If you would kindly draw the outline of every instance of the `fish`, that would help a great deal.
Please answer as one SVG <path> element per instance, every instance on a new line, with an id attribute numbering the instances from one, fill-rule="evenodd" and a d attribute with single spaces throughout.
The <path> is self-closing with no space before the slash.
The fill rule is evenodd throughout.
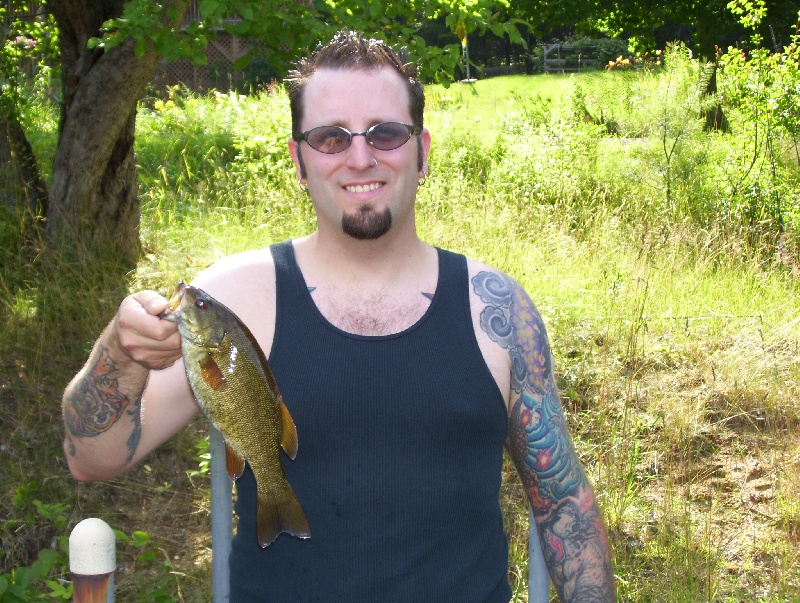
<path id="1" fill-rule="evenodd" d="M 268 548 L 283 532 L 301 539 L 310 538 L 311 532 L 307 518 L 284 473 L 281 449 L 294 461 L 298 447 L 296 426 L 284 402 L 271 369 L 263 352 L 248 328 L 231 310 L 202 290 L 180 281 L 161 318 L 177 324 L 181 339 L 181 346 L 186 375 L 195 398 L 207 418 L 223 435 L 226 451 L 226 469 L 234 481 L 241 477 L 246 462 L 250 464 L 257 483 L 257 537 L 260 548 Z"/>

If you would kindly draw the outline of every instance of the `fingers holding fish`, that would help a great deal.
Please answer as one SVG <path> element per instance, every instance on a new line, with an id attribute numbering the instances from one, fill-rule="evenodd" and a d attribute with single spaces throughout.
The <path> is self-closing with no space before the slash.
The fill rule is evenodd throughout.
<path id="1" fill-rule="evenodd" d="M 113 327 L 121 348 L 133 360 L 150 369 L 161 369 L 172 365 L 181 355 L 181 341 L 177 326 L 174 322 L 163 320 L 159 317 L 168 307 L 167 299 L 152 291 L 140 291 L 125 298 L 119 308 Z"/>

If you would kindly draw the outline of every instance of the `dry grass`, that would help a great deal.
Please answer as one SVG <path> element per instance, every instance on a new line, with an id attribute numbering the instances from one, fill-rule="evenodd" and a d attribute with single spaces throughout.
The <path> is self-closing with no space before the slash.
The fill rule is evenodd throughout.
<path id="1" fill-rule="evenodd" d="M 431 174 L 419 200 L 419 226 L 424 239 L 503 269 L 525 285 L 545 319 L 551 337 L 561 394 L 578 451 L 594 484 L 611 536 L 621 601 L 800 602 L 800 313 L 800 272 L 793 232 L 777 242 L 739 224 L 705 226 L 656 211 L 658 198 L 641 141 L 606 139 L 596 143 L 557 124 L 545 137 L 517 131 L 524 116 L 547 119 L 547 106 L 524 89 L 534 78 L 509 80 L 513 99 L 487 99 L 491 86 L 475 87 L 482 104 L 473 118 L 469 109 L 476 90 L 439 91 L 428 118 L 435 135 Z M 59 395 L 126 289 L 145 287 L 168 292 L 178 277 L 190 278 L 218 256 L 308 232 L 314 219 L 290 168 L 263 169 L 285 137 L 285 98 L 244 99 L 252 122 L 270 131 L 262 159 L 232 164 L 206 163 L 208 157 L 236 155 L 242 142 L 255 140 L 245 122 L 225 122 L 225 128 L 244 128 L 226 137 L 233 153 L 210 153 L 205 144 L 221 144 L 207 126 L 181 150 L 177 136 L 140 139 L 144 204 L 142 231 L 147 251 L 136 272 L 116 279 L 64 267 L 61 275 L 34 270 L 38 251 L 25 248 L 0 270 L 0 303 L 4 309 L 0 341 L 0 492 L 0 576 L 33 561 L 39 549 L 62 546 L 69 527 L 87 515 L 101 516 L 130 537 L 135 529 L 149 534 L 150 541 L 119 542 L 118 600 L 202 602 L 209 599 L 208 479 L 186 473 L 197 468 L 196 440 L 205 433 L 202 423 L 193 425 L 129 474 L 105 484 L 76 484 L 68 478 L 62 458 Z M 524 496 L 509 463 L 502 493 L 510 544 L 510 576 L 518 603 L 526 600 L 528 515 Z M 202 98 L 148 118 L 155 132 L 181 111 L 202 111 Z M 43 517 L 35 502 L 69 505 L 51 518 Z M 565 172 L 543 170 L 540 162 L 558 155 Z M 179 162 L 162 148 L 168 138 L 182 154 Z M 228 106 L 217 98 L 213 113 L 221 119 Z M 208 178 L 191 178 L 175 166 L 186 166 Z M 508 145 L 497 132 L 497 123 L 510 131 Z M 67 580 L 62 566 L 56 567 L 53 578 Z M 484 124 L 492 134 L 483 137 L 474 124 Z M 546 80 L 564 86 L 568 78 Z"/>

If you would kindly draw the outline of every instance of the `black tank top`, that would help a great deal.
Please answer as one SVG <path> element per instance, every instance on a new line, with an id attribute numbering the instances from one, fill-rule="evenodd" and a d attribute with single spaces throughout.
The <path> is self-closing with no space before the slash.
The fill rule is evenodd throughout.
<path id="1" fill-rule="evenodd" d="M 284 399 L 297 426 L 299 449 L 294 462 L 284 455 L 284 470 L 310 522 L 312 538 L 302 540 L 283 534 L 266 550 L 258 546 L 255 531 L 255 482 L 249 467 L 237 483 L 238 526 L 230 560 L 232 601 L 385 603 L 506 602 L 512 597 L 507 577 L 508 552 L 499 500 L 507 416 L 503 398 L 481 354 L 472 325 L 469 306 L 466 258 L 439 249 L 439 275 L 436 293 L 425 315 L 405 332 L 386 336 L 360 336 L 341 331 L 326 320 L 316 308 L 297 264 L 291 241 L 271 246 L 277 272 L 277 315 L 274 341 L 269 360 Z"/>

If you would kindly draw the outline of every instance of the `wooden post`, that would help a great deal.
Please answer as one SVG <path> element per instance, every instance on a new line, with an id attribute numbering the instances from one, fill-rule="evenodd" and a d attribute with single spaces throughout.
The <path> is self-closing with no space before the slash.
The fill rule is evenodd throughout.
<path id="1" fill-rule="evenodd" d="M 113 587 L 113 574 L 116 565 L 115 550 L 115 536 L 112 529 L 102 520 L 95 518 L 88 518 L 78 523 L 72 531 L 69 538 L 69 563 L 73 581 L 73 603 L 114 603 Z"/>

